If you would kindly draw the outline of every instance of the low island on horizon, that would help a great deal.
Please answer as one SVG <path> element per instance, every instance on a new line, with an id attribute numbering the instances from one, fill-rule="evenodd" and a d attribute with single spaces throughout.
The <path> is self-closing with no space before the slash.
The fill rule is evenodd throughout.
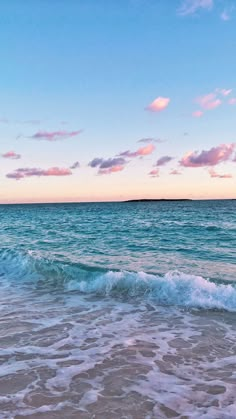
<path id="1" fill-rule="evenodd" d="M 192 199 L 186 199 L 182 198 L 184 199 L 134 199 L 122 201 L 125 203 L 132 202 L 170 202 L 174 201 L 175 202 L 179 202 L 192 201 Z"/>

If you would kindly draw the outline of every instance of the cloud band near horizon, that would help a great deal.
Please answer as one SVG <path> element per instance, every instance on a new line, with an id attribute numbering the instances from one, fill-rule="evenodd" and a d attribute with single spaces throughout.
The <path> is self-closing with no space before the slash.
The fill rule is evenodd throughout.
<path id="1" fill-rule="evenodd" d="M 16 153 L 12 150 L 7 152 L 3 154 L 2 153 L 2 157 L 8 159 L 12 159 L 16 160 L 21 158 L 21 155 L 17 153 Z"/>
<path id="2" fill-rule="evenodd" d="M 12 172 L 7 174 L 6 177 L 10 179 L 20 180 L 24 178 L 32 177 L 53 176 L 65 176 L 72 175 L 71 169 L 66 168 L 52 167 L 48 169 L 34 168 L 19 168 Z"/>

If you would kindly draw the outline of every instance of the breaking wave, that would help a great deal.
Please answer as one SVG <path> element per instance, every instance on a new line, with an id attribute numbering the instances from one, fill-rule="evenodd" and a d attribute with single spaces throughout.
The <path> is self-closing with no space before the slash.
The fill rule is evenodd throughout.
<path id="1" fill-rule="evenodd" d="M 142 272 L 119 271 L 102 269 L 95 267 L 88 266 L 78 263 L 70 263 L 57 260 L 49 260 L 34 253 L 19 253 L 8 250 L 4 250 L 0 252 L 0 286 L 7 283 L 11 286 L 14 280 L 14 287 L 19 287 L 23 284 L 28 283 L 36 289 L 43 289 L 45 292 L 54 290 L 69 291 L 79 291 L 80 293 L 91 294 L 102 296 L 134 299 L 139 298 L 146 299 L 150 299 L 158 305 L 169 305 L 190 308 L 217 309 L 231 311 L 236 311 L 236 283 L 217 283 L 209 280 L 202 277 L 177 271 L 170 271 L 162 275 L 153 274 Z"/>

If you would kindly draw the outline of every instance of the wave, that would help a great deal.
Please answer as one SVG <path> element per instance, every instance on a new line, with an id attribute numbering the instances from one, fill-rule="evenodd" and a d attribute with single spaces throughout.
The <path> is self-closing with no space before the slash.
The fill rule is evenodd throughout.
<path id="1" fill-rule="evenodd" d="M 50 290 L 78 291 L 85 294 L 94 294 L 100 296 L 135 299 L 139 298 L 151 300 L 157 304 L 179 306 L 188 308 L 217 309 L 231 311 L 236 311 L 236 284 L 231 283 L 227 284 L 217 283 L 209 280 L 202 277 L 177 271 L 170 271 L 163 275 L 159 275 L 142 272 L 119 271 L 102 269 L 77 263 L 67 263 L 56 260 L 49 260 L 36 253 L 17 253 L 10 250 L 4 250 L 0 252 L 0 278 L 2 278 L 2 283 L 6 281 L 11 284 L 14 280 L 14 286 L 21 286 L 22 283 L 30 283 L 36 289 L 42 289 L 46 292 Z"/>
<path id="2" fill-rule="evenodd" d="M 108 271 L 107 273 L 101 274 L 96 278 L 91 281 L 70 281 L 67 285 L 67 290 L 78 290 L 84 293 L 93 293 L 101 295 L 112 296 L 145 297 L 153 300 L 162 305 L 173 305 L 191 308 L 218 309 L 222 309 L 230 311 L 236 311 L 236 288 L 230 284 L 224 285 L 211 282 L 200 276 L 191 275 L 176 271 L 171 271 L 162 276 L 153 275 L 142 272 L 135 273 L 123 271 L 118 272 Z"/>

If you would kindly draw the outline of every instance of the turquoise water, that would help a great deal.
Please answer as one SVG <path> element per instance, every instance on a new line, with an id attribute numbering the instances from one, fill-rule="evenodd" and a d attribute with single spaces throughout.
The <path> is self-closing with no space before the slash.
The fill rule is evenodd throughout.
<path id="1" fill-rule="evenodd" d="M 0 207 L 1 231 L 0 273 L 5 281 L 12 281 L 12 286 L 18 286 L 21 282 L 30 281 L 31 285 L 43 282 L 46 287 L 53 283 L 54 288 L 62 286 L 79 289 L 84 292 L 115 293 L 121 296 L 153 296 L 157 303 L 186 306 L 221 307 L 227 310 L 236 310 L 236 201 L 190 201 L 184 202 L 114 203 L 84 204 L 18 205 Z M 202 304 L 200 297 L 192 298 L 197 288 L 203 295 Z"/>
<path id="2" fill-rule="evenodd" d="M 236 201 L 219 201 L 57 204 L 0 205 L 0 346 L 2 350 L 0 354 L 0 418 L 92 418 L 154 418 L 177 417 L 234 418 L 236 414 L 235 398 L 236 384 L 236 317 Z"/>

